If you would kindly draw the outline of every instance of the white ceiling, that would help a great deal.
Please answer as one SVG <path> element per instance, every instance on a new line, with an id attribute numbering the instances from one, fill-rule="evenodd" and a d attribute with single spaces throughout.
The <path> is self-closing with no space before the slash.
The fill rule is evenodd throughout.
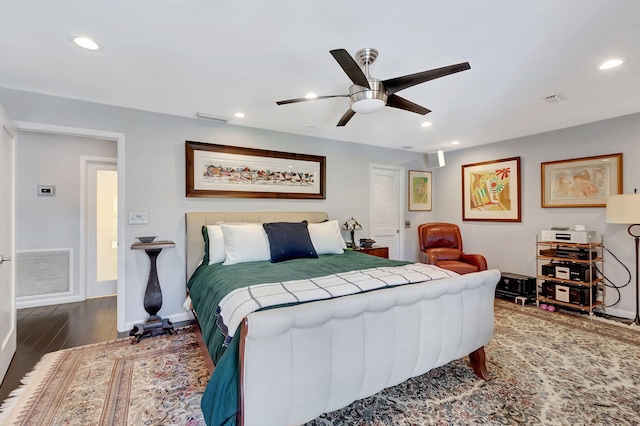
<path id="1" fill-rule="evenodd" d="M 0 86 L 187 117 L 200 112 L 231 118 L 231 124 L 397 148 L 409 146 L 420 152 L 458 149 L 640 112 L 640 0 L 483 0 L 374 0 L 217 0 L 29 0 L 0 0 Z M 349 106 L 346 97 L 278 106 L 276 100 L 302 97 L 311 90 L 321 95 L 346 94 L 351 82 L 328 51 L 342 47 L 352 54 L 365 46 L 379 49 L 378 60 L 371 66 L 371 75 L 381 80 L 466 61 L 472 69 L 403 90 L 399 95 L 434 111 L 425 116 L 390 108 L 369 115 L 357 114 L 344 128 L 334 126 Z M 102 52 L 88 52 L 71 45 L 67 36 L 80 33 L 93 37 L 105 46 Z M 625 65 L 605 72 L 597 69 L 599 63 L 611 57 L 625 57 Z M 551 105 L 542 99 L 556 93 L 567 100 Z M 434 123 L 429 129 L 419 127 L 425 119 Z M 236 111 L 245 112 L 246 118 L 234 118 Z"/>

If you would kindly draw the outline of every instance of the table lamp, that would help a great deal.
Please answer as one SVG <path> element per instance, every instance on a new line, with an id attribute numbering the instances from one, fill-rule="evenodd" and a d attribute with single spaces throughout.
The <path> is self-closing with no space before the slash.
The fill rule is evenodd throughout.
<path id="1" fill-rule="evenodd" d="M 635 240 L 635 293 L 636 311 L 633 323 L 640 324 L 640 303 L 638 298 L 639 294 L 639 278 L 638 273 L 640 231 L 640 194 L 628 194 L 612 195 L 607 199 L 606 210 L 606 223 L 629 224 L 628 232 Z"/>
<path id="2" fill-rule="evenodd" d="M 343 224 L 342 229 L 347 230 L 349 230 L 351 235 L 351 248 L 353 249 L 357 248 L 357 246 L 355 242 L 354 235 L 355 230 L 360 230 L 363 228 L 362 227 L 357 220 L 356 220 L 352 217 L 353 218 L 349 219 Z"/>

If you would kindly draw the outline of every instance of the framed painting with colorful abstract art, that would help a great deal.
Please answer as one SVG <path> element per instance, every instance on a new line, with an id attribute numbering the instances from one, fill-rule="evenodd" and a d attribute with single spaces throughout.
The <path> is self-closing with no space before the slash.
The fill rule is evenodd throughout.
<path id="1" fill-rule="evenodd" d="M 520 156 L 505 159 L 462 165 L 463 221 L 486 221 L 521 222 Z"/>

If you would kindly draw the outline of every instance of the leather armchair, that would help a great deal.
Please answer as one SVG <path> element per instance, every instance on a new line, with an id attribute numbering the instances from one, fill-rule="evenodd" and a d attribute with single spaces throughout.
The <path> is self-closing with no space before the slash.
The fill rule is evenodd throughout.
<path id="1" fill-rule="evenodd" d="M 438 222 L 436 223 L 427 223 L 419 225 L 418 229 L 420 249 L 419 254 L 419 261 L 422 263 L 435 265 L 462 274 L 481 271 L 487 269 L 487 265 L 485 257 L 479 254 L 468 254 L 463 252 L 463 246 L 460 231 L 458 226 L 454 224 Z"/>

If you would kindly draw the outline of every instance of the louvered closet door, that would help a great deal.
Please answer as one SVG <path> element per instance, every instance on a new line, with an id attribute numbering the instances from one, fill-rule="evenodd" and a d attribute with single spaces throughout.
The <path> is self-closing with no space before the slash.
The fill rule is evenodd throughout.
<path id="1" fill-rule="evenodd" d="M 402 209 L 404 197 L 402 189 L 402 177 L 404 173 L 404 169 L 393 166 L 371 165 L 370 170 L 370 211 L 371 237 L 376 241 L 375 245 L 389 247 L 389 259 L 403 259 L 403 236 L 400 231 L 403 220 Z"/>

